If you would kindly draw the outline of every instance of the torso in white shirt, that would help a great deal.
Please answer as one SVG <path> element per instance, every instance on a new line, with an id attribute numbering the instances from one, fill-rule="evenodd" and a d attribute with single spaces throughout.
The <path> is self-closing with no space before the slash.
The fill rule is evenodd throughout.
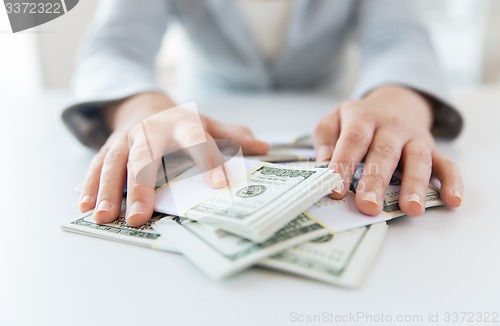
<path id="1" fill-rule="evenodd" d="M 259 50 L 264 58 L 268 60 L 272 60 L 278 56 L 284 47 L 287 29 L 289 20 L 293 5 L 293 0 L 235 0 L 235 2 L 245 18 L 249 29 Z"/>

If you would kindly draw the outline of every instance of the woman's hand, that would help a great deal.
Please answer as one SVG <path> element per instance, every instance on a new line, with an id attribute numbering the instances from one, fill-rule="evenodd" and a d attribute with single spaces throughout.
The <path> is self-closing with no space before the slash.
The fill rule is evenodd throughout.
<path id="1" fill-rule="evenodd" d="M 354 173 L 361 160 L 365 158 L 364 169 L 356 190 L 356 203 L 360 211 L 369 215 L 378 215 L 383 208 L 385 191 L 396 168 L 400 163 L 403 169 L 402 183 L 399 200 L 399 204 L 403 212 L 410 216 L 417 216 L 424 213 L 427 187 L 432 173 L 441 181 L 441 198 L 447 206 L 457 207 L 461 205 L 463 190 L 463 183 L 458 169 L 454 163 L 438 151 L 430 129 L 433 117 L 431 104 L 424 96 L 410 89 L 397 86 L 388 86 L 377 89 L 361 100 L 344 102 L 322 119 L 315 129 L 314 142 L 317 160 L 322 161 L 331 160 L 329 167 L 339 172 L 345 181 L 342 186 L 334 190 L 331 197 L 339 200 L 346 195 Z"/>
<path id="2" fill-rule="evenodd" d="M 206 144 L 207 149 L 204 153 L 188 152 L 199 166 L 209 167 L 206 171 L 214 168 L 214 158 L 221 154 L 212 138 L 235 140 L 240 144 L 244 153 L 259 155 L 265 154 L 269 148 L 268 144 L 255 139 L 247 127 L 223 124 L 202 116 L 180 110 L 169 110 L 176 105 L 167 97 L 159 93 L 144 93 L 132 97 L 106 108 L 105 117 L 111 129 L 114 130 L 106 143 L 92 161 L 85 180 L 80 201 L 80 211 L 87 211 L 95 207 L 94 218 L 97 223 L 109 223 L 116 219 L 120 211 L 124 187 L 127 181 L 127 203 L 126 222 L 131 226 L 139 226 L 148 222 L 152 215 L 155 195 L 154 190 L 158 166 L 153 164 L 150 168 L 141 170 L 149 175 L 138 177 L 138 170 L 147 166 L 151 161 L 151 156 L 160 157 L 171 149 L 187 148 L 191 145 L 201 143 Z M 211 186 L 218 187 L 225 183 L 225 179 L 219 180 L 220 174 L 214 173 L 204 175 Z"/>

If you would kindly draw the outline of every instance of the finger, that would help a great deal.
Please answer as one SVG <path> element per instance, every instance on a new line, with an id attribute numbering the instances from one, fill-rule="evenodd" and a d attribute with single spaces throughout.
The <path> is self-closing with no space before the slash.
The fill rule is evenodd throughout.
<path id="1" fill-rule="evenodd" d="M 147 143 L 141 141 L 136 138 L 136 142 L 131 142 L 129 157 L 127 176 L 127 208 L 125 217 L 127 224 L 133 227 L 141 226 L 149 221 L 153 213 L 155 194 L 154 190 L 156 182 L 159 165 L 161 160 L 156 160 L 149 154 L 151 153 Z M 145 157 L 149 161 L 145 163 Z M 135 170 L 139 168 L 141 170 Z"/>
<path id="2" fill-rule="evenodd" d="M 211 170 L 223 163 L 222 155 L 218 149 L 213 139 L 206 131 L 203 125 L 199 124 L 197 119 L 198 115 L 186 114 L 178 116 L 169 115 L 167 110 L 144 121 L 132 128 L 128 135 L 129 145 L 131 149 L 131 155 L 129 161 L 129 170 L 135 171 L 135 179 L 134 183 L 150 185 L 155 185 L 156 170 L 151 167 L 158 167 L 162 158 L 167 161 L 176 157 L 175 151 L 180 150 L 188 155 L 200 169 L 204 176 L 208 176 Z M 171 132 L 165 132 L 168 128 L 168 122 L 173 121 L 174 117 L 178 119 L 177 125 L 173 126 Z M 213 185 L 211 177 L 208 184 Z M 174 156 L 169 155 L 174 152 Z M 166 170 L 167 174 L 171 171 Z"/>
<path id="3" fill-rule="evenodd" d="M 206 119 L 206 124 L 207 132 L 211 134 L 214 138 L 219 139 L 228 139 L 233 140 L 239 143 L 245 155 L 262 155 L 266 154 L 269 150 L 269 144 L 263 141 L 256 139 L 253 135 L 251 131 L 246 126 L 225 124 L 210 119 Z"/>
<path id="4" fill-rule="evenodd" d="M 97 195 L 99 186 L 100 176 L 106 150 L 102 149 L 98 154 L 96 154 L 92 160 L 84 182 L 80 198 L 79 204 L 79 208 L 81 212 L 85 212 L 89 210 L 94 208 L 96 204 Z"/>
<path id="5" fill-rule="evenodd" d="M 137 138 L 132 143 L 129 159 L 129 168 L 127 188 L 127 203 L 126 222 L 131 226 L 137 227 L 147 223 L 150 219 L 153 212 L 155 195 L 154 188 L 161 160 L 153 160 L 150 153 L 149 144 Z M 185 146 L 185 150 L 199 168 L 208 185 L 214 187 L 222 187 L 226 185 L 227 175 L 227 171 L 222 168 L 224 162 L 222 155 L 218 149 L 215 142 L 211 136 L 205 133 L 206 142 L 200 143 L 195 145 Z M 144 157 L 151 157 L 149 164 L 144 164 Z M 138 166 L 142 166 L 140 172 L 133 169 Z M 190 138 L 186 135 L 187 143 L 191 144 Z M 183 147 L 182 139 L 178 144 Z"/>
<path id="6" fill-rule="evenodd" d="M 129 174 L 127 181 L 127 199 L 126 222 L 129 225 L 133 227 L 138 227 L 148 222 L 152 218 L 155 196 L 154 187 L 150 185 L 141 183 L 134 178 L 132 174 Z M 147 168 L 153 167 L 153 164 Z"/>
<path id="7" fill-rule="evenodd" d="M 314 131 L 314 145 L 316 160 L 318 162 L 322 162 L 331 160 L 337 140 L 338 140 L 340 127 L 339 111 L 340 110 L 336 109 L 323 118 L 317 125 Z"/>
<path id="8" fill-rule="evenodd" d="M 214 188 L 220 188 L 227 185 L 229 179 L 228 175 L 229 171 L 224 159 L 215 141 L 209 133 L 205 133 L 205 137 L 206 141 L 193 146 L 189 146 L 185 147 L 185 150 L 195 163 L 199 169 L 208 185 Z"/>
<path id="9" fill-rule="evenodd" d="M 423 143 L 418 141 L 409 141 L 406 145 L 403 151 L 403 172 L 401 189 L 399 197 L 399 204 L 402 211 L 409 216 L 418 216 L 423 214 L 425 210 L 425 200 L 429 182 L 432 171 L 432 164 L 431 149 Z"/>
<path id="10" fill-rule="evenodd" d="M 331 195 L 335 199 L 341 199 L 346 195 L 354 173 L 359 163 L 365 155 L 372 140 L 375 128 L 375 123 L 373 118 L 371 118 L 369 111 L 360 108 L 355 104 L 347 103 L 341 105 L 339 114 L 340 120 L 340 133 L 332 159 L 330 163 L 329 167 L 339 173 L 345 182 L 335 189 Z"/>
<path id="11" fill-rule="evenodd" d="M 153 144 L 150 137 L 144 137 L 139 133 L 129 132 L 128 139 L 130 148 L 127 167 L 127 210 L 125 213 L 125 220 L 127 224 L 133 227 L 137 227 L 145 224 L 150 220 L 153 213 L 155 197 L 155 188 L 157 181 L 158 173 L 162 160 L 161 158 L 155 159 L 152 147 L 156 145 L 154 142 L 156 133 L 153 134 Z"/>
<path id="12" fill-rule="evenodd" d="M 395 138 L 394 131 L 386 129 L 380 129 L 376 133 L 372 143 L 366 156 L 362 174 L 356 189 L 356 203 L 359 210 L 365 214 L 370 215 L 377 215 L 382 211 L 383 207 L 385 193 L 394 172 L 398 164 L 405 139 L 400 136 Z"/>
<path id="13" fill-rule="evenodd" d="M 453 207 L 458 207 L 462 204 L 462 200 L 464 189 L 463 181 L 459 169 L 449 158 L 437 151 L 432 153 L 432 161 L 434 173 L 441 182 L 441 187 L 440 194 L 441 198 L 446 205 Z"/>
<path id="14" fill-rule="evenodd" d="M 124 186 L 125 182 L 128 154 L 128 146 L 125 141 L 117 142 L 117 143 L 107 151 L 102 167 L 99 184 L 99 188 L 97 198 L 97 205 L 94 214 L 94 220 L 98 223 L 103 224 L 112 222 L 118 217 L 121 207 Z"/>

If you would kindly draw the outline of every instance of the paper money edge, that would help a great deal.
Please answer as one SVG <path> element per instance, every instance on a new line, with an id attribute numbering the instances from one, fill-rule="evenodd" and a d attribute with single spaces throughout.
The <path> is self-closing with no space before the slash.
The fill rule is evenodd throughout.
<path id="1" fill-rule="evenodd" d="M 261 234 L 253 232 L 246 233 L 235 227 L 234 224 L 229 226 L 224 224 L 225 221 L 209 221 L 208 219 L 200 220 L 200 223 L 205 223 L 209 225 L 217 226 L 226 231 L 245 238 L 257 243 L 262 243 L 268 240 L 277 232 L 298 216 L 300 214 L 304 213 L 311 205 L 311 203 L 303 202 L 300 201 L 295 198 L 291 198 L 281 203 L 280 205 L 289 206 L 293 205 L 293 210 L 289 214 L 292 218 L 284 218 L 280 220 L 275 220 L 267 226 Z M 335 172 L 331 172 L 322 182 L 328 185 L 327 189 L 333 189 L 337 185 L 342 182 L 342 180 L 339 174 Z M 310 202 L 315 203 L 326 195 L 322 190 L 313 190 L 308 194 L 311 199 Z M 275 214 L 274 210 L 280 210 L 281 206 L 276 206 L 266 214 Z M 309 218 L 319 224 L 316 219 Z"/>
<path id="2" fill-rule="evenodd" d="M 163 220 L 154 226 L 154 229 L 167 236 L 186 258 L 187 258 L 196 266 L 214 280 L 219 280 L 241 271 L 253 265 L 264 258 L 270 256 L 304 242 L 310 241 L 328 234 L 327 230 L 322 228 L 309 232 L 303 235 L 294 237 L 259 251 L 252 253 L 238 261 L 231 263 L 217 252 L 210 247 L 206 246 L 203 240 L 195 236 L 188 230 L 172 220 Z"/>
<path id="3" fill-rule="evenodd" d="M 92 237 L 135 246 L 173 253 L 180 254 L 180 251 L 172 245 L 171 241 L 169 241 L 162 235 L 155 231 L 153 231 L 160 235 L 158 238 L 154 239 L 137 238 L 129 235 L 125 235 L 117 233 L 111 233 L 107 231 L 94 228 L 90 228 L 76 224 L 74 222 L 86 217 L 90 212 L 84 212 L 76 219 L 64 222 L 60 226 L 61 230 L 70 233 Z M 102 225 L 106 227 L 106 224 Z"/>
<path id="4" fill-rule="evenodd" d="M 360 228 L 368 228 L 356 247 L 352 257 L 349 260 L 341 276 L 329 275 L 312 270 L 286 262 L 271 258 L 267 258 L 260 262 L 259 266 L 273 269 L 332 284 L 349 288 L 355 288 L 360 286 L 370 271 L 381 248 L 388 227 L 386 222 L 381 222 Z"/>

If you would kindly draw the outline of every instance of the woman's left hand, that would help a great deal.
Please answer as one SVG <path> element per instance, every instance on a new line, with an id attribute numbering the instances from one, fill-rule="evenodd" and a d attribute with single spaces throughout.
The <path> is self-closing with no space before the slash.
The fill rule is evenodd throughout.
<path id="1" fill-rule="evenodd" d="M 362 100 L 343 102 L 320 121 L 315 129 L 314 142 L 317 160 L 322 161 L 331 160 L 329 167 L 337 171 L 344 180 L 343 186 L 335 188 L 330 197 L 335 199 L 342 199 L 346 194 L 358 164 L 364 159 L 364 169 L 356 190 L 356 203 L 359 210 L 367 215 L 378 215 L 383 208 L 384 196 L 394 171 L 400 163 L 403 170 L 402 183 L 399 200 L 400 209 L 409 216 L 417 216 L 424 213 L 426 193 L 431 174 L 435 175 L 441 182 L 441 198 L 447 206 L 458 207 L 462 203 L 463 183 L 457 166 L 448 158 L 438 151 L 430 130 L 433 119 L 432 104 L 420 93 L 401 86 L 384 86 L 373 91 Z"/>

